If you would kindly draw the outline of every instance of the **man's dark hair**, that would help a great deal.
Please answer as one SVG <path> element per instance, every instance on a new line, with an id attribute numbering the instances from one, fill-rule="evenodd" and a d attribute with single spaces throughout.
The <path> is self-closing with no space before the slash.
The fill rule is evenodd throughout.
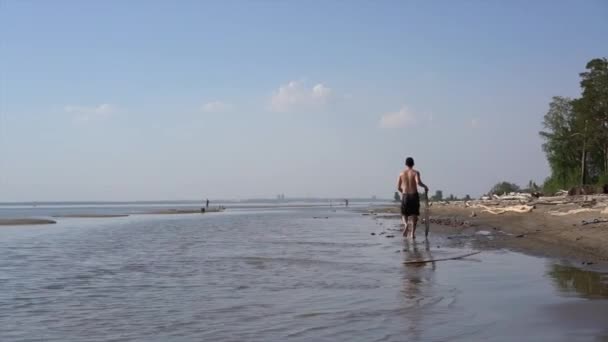
<path id="1" fill-rule="evenodd" d="M 414 162 L 413 158 L 409 157 L 408 157 L 405 162 L 405 165 L 411 168 L 414 166 Z"/>

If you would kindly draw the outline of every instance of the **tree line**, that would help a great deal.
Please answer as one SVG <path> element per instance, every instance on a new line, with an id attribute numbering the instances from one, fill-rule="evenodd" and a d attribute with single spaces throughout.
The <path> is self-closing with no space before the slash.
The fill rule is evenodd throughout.
<path id="1" fill-rule="evenodd" d="M 576 186 L 592 184 L 608 184 L 608 60 L 604 58 L 596 58 L 588 62 L 585 71 L 580 74 L 580 84 L 582 92 L 580 98 L 553 97 L 543 121 L 544 130 L 539 133 L 544 141 L 542 146 L 550 166 L 551 174 L 546 180 L 543 187 L 544 192 L 554 192 L 559 189 L 566 189 Z"/>

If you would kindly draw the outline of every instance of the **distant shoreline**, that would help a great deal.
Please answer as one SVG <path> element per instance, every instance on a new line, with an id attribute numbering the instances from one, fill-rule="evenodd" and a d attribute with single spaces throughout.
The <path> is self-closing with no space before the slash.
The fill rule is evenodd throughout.
<path id="1" fill-rule="evenodd" d="M 131 215 L 127 214 L 67 214 L 65 215 L 54 215 L 51 217 L 58 218 L 110 218 L 123 217 L 127 217 Z"/>
<path id="2" fill-rule="evenodd" d="M 29 218 L 23 219 L 1 219 L 0 217 L 0 226 L 11 226 L 34 225 L 39 225 L 56 224 L 57 222 L 53 220 L 47 219 L 33 219 Z"/>

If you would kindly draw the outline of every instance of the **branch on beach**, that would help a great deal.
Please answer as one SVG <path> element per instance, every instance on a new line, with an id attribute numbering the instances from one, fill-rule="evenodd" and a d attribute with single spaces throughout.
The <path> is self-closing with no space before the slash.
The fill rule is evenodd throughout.
<path id="1" fill-rule="evenodd" d="M 523 213 L 527 213 L 531 212 L 534 208 L 534 206 L 525 205 L 513 206 L 497 208 L 491 208 L 487 206 L 483 205 L 476 205 L 471 207 L 476 208 L 483 208 L 482 212 L 488 212 L 488 213 L 497 215 L 506 213 L 507 212 Z"/>

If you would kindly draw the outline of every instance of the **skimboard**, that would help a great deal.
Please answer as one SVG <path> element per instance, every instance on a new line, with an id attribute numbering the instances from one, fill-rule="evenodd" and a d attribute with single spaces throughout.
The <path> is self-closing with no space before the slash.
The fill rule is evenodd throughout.
<path id="1" fill-rule="evenodd" d="M 402 262 L 405 264 L 418 264 L 432 262 L 443 261 L 460 259 L 481 253 L 480 251 L 475 251 L 477 252 L 473 252 L 453 257 L 448 257 L 435 259 L 421 260 L 416 260 Z"/>

